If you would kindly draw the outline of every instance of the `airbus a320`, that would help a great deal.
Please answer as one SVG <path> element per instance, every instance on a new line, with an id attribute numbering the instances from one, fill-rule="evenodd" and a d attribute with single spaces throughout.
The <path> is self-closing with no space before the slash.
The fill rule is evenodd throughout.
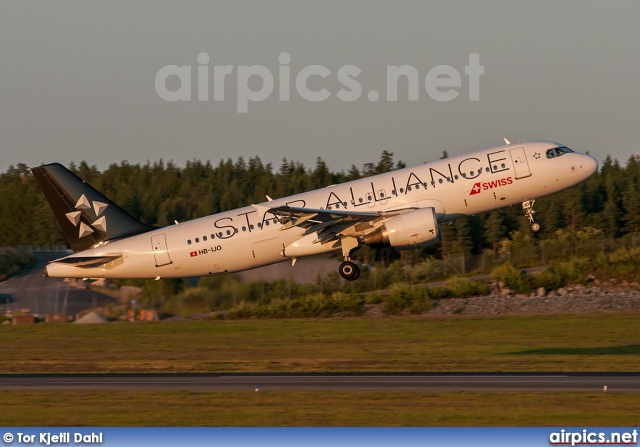
<path id="1" fill-rule="evenodd" d="M 169 278 L 214 275 L 241 271 L 279 262 L 328 252 L 341 251 L 343 261 L 339 268 L 340 275 L 347 280 L 356 280 L 361 271 L 350 255 L 361 245 L 385 245 L 400 249 L 422 248 L 441 242 L 440 225 L 453 220 L 513 205 L 521 205 L 534 233 L 541 230 L 534 218 L 533 205 L 538 198 L 564 190 L 586 179 L 597 171 L 597 161 L 589 155 L 578 153 L 558 143 L 540 141 L 511 144 L 505 140 L 506 145 L 378 175 L 291 196 L 264 202 L 165 227 L 154 227 L 140 222 L 63 166 L 56 163 L 33 168 L 33 173 L 46 197 L 74 254 L 49 262 L 44 275 L 52 277 L 97 278 Z"/>

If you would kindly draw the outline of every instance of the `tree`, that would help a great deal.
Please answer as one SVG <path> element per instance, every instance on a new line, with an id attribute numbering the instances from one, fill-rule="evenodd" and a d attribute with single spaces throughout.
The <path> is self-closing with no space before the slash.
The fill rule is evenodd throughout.
<path id="1" fill-rule="evenodd" d="M 394 168 L 393 157 L 393 153 L 386 150 L 383 150 L 378 163 L 375 168 L 375 174 L 385 173 L 393 170 Z"/>
<path id="2" fill-rule="evenodd" d="M 504 224 L 503 217 L 500 211 L 494 211 L 489 213 L 488 212 L 488 217 L 485 221 L 485 236 L 488 243 L 491 244 L 493 252 L 496 252 L 498 244 L 505 236 L 506 228 Z"/>
<path id="3" fill-rule="evenodd" d="M 630 181 L 623 198 L 623 203 L 625 211 L 624 213 L 623 220 L 625 223 L 625 227 L 626 232 L 637 233 L 640 227 L 640 195 L 636 184 L 634 181 Z"/>

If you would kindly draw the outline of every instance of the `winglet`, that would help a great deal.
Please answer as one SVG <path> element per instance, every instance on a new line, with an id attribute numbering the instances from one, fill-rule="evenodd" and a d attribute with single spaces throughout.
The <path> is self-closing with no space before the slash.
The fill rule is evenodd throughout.
<path id="1" fill-rule="evenodd" d="M 511 144 L 509 140 L 507 138 L 503 138 L 505 142 L 506 146 L 507 145 Z"/>
<path id="2" fill-rule="evenodd" d="M 268 195 L 266 195 L 266 197 L 269 203 L 270 202 L 274 200 Z"/>
<path id="3" fill-rule="evenodd" d="M 252 204 L 251 203 L 251 207 L 255 209 L 258 213 L 259 215 L 264 216 L 264 214 L 270 210 L 270 207 L 260 205 Z"/>

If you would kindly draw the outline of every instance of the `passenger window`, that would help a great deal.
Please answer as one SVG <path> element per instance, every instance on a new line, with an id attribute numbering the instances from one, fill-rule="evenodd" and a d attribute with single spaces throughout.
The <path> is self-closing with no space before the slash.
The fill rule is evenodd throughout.
<path id="1" fill-rule="evenodd" d="M 439 183 L 442 184 L 443 183 L 443 179 L 439 179 Z"/>
<path id="2" fill-rule="evenodd" d="M 215 238 L 215 234 L 212 234 L 210 235 L 212 240 L 213 239 Z"/>
<path id="3" fill-rule="evenodd" d="M 199 238 L 195 238 L 195 242 L 198 243 L 199 243 Z"/>
<path id="4" fill-rule="evenodd" d="M 191 242 L 193 241 L 189 240 L 187 241 L 188 245 L 191 245 L 193 243 Z"/>
<path id="5" fill-rule="evenodd" d="M 207 241 L 207 236 L 205 236 L 207 235 L 203 236 L 203 241 Z"/>

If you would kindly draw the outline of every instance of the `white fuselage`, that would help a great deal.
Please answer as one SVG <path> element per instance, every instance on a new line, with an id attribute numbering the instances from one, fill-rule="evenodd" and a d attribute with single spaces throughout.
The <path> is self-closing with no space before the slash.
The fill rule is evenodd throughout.
<path id="1" fill-rule="evenodd" d="M 590 156 L 578 153 L 569 153 L 553 158 L 547 158 L 547 150 L 559 146 L 549 142 L 530 142 L 503 146 L 395 171 L 259 204 L 266 207 L 289 206 L 303 208 L 361 211 L 384 211 L 411 207 L 416 208 L 433 207 L 440 222 L 489 211 L 545 196 L 573 186 L 592 175 L 597 169 L 597 162 Z M 121 259 L 99 267 L 85 268 L 53 262 L 47 266 L 47 275 L 58 277 L 117 278 L 161 278 L 200 276 L 240 271 L 274 263 L 298 256 L 287 254 L 286 247 L 300 239 L 301 229 L 296 227 L 281 231 L 282 225 L 270 214 L 261 215 L 256 208 L 249 206 L 174 225 L 108 243 L 70 256 L 74 257 L 122 254 Z M 332 251 L 331 243 L 322 247 L 318 244 L 318 252 Z"/>

